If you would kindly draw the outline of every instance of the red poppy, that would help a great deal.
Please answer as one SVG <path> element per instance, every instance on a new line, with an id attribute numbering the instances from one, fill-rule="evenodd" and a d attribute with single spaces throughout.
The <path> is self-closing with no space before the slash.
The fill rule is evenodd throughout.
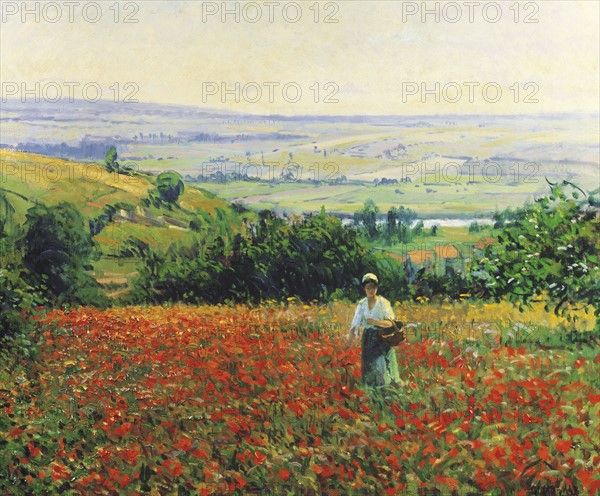
<path id="1" fill-rule="evenodd" d="M 565 440 L 558 440 L 554 443 L 557 450 L 558 451 L 562 453 L 568 453 L 570 450 L 572 446 L 572 442 L 569 438 Z"/>

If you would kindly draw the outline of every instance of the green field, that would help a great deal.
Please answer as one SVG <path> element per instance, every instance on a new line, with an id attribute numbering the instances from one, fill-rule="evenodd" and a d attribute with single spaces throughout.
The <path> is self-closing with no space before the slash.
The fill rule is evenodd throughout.
<path id="1" fill-rule="evenodd" d="M 195 179 L 200 175 L 223 174 L 220 179 L 195 184 L 228 200 L 243 202 L 256 208 L 273 208 L 280 212 L 318 211 L 323 204 L 329 212 L 352 214 L 369 198 L 374 199 L 383 211 L 399 205 L 411 208 L 426 218 L 488 217 L 497 210 L 518 206 L 548 192 L 547 180 L 553 182 L 567 180 L 582 185 L 598 182 L 598 165 L 593 153 L 593 129 L 575 132 L 564 123 L 556 122 L 545 131 L 532 131 L 527 124 L 475 126 L 471 125 L 380 129 L 356 125 L 350 129 L 338 130 L 332 126 L 316 139 L 292 140 L 280 143 L 215 144 L 184 143 L 176 145 L 131 144 L 125 154 L 137 158 L 136 166 L 143 170 L 177 170 Z M 398 184 L 374 185 L 374 180 L 397 180 Z M 233 178 L 233 173 L 248 174 L 251 182 Z M 343 178 L 342 184 L 330 184 Z"/>
<path id="2" fill-rule="evenodd" d="M 494 212 L 525 203 L 533 200 L 535 194 L 541 194 L 544 189 L 540 184 L 495 185 L 492 191 L 485 183 L 469 184 L 415 184 L 375 186 L 365 183 L 358 183 L 316 186 L 310 183 L 276 184 L 237 181 L 225 184 L 211 183 L 201 183 L 201 187 L 231 201 L 238 201 L 256 208 L 274 208 L 279 211 L 294 212 L 318 211 L 323 204 L 328 212 L 350 215 L 361 208 L 366 200 L 373 199 L 384 214 L 389 208 L 400 205 L 413 209 L 423 218 L 453 218 L 490 217 Z"/>

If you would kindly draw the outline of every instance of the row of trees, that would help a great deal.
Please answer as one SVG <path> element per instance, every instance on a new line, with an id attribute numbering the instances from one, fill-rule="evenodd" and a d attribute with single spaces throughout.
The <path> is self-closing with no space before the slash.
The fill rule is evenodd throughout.
<path id="1" fill-rule="evenodd" d="M 297 296 L 304 300 L 327 300 L 333 297 L 355 299 L 362 295 L 357 278 L 366 271 L 376 271 L 382 279 L 382 292 L 392 299 L 401 300 L 422 296 L 459 298 L 462 293 L 485 299 L 507 299 L 522 308 L 541 298 L 558 314 L 572 317 L 568 310 L 580 305 L 600 315 L 600 274 L 599 270 L 600 232 L 597 191 L 582 198 L 578 190 L 569 183 L 552 186 L 550 194 L 505 215 L 497 242 L 488 246 L 466 274 L 448 273 L 440 275 L 421 268 L 409 282 L 404 265 L 381 254 L 375 255 L 365 248 L 356 228 L 343 226 L 340 221 L 325 214 L 324 209 L 319 215 L 304 217 L 292 222 L 276 217 L 269 210 L 260 212 L 258 223 L 237 234 L 229 248 L 219 237 L 204 251 L 198 245 L 190 247 L 173 246 L 164 256 L 154 252 L 147 253 L 137 284 L 139 300 L 159 302 L 167 300 L 194 302 L 208 301 L 212 303 L 227 300 L 258 302 L 264 299 Z M 403 211 L 402 222 L 409 223 L 414 214 L 407 209 Z M 386 227 L 391 228 L 395 225 L 391 218 Z"/>
<path id="2" fill-rule="evenodd" d="M 402 265 L 382 255 L 372 254 L 359 242 L 356 231 L 342 225 L 340 220 L 326 215 L 323 209 L 319 215 L 312 215 L 290 221 L 276 216 L 269 210 L 262 210 L 256 224 L 247 224 L 244 232 L 235 235 L 230 247 L 219 235 L 207 246 L 198 242 L 187 246 L 173 245 L 163 254 L 151 249 L 144 250 L 142 263 L 136 285 L 135 302 L 151 301 L 157 303 L 168 301 L 182 301 L 190 303 L 234 301 L 257 302 L 268 299 L 280 299 L 295 296 L 307 301 L 345 297 L 354 299 L 360 296 L 358 279 L 367 271 L 379 271 L 384 286 L 396 299 L 404 299 L 408 296 L 406 285 L 399 283 L 404 278 Z"/>
<path id="3" fill-rule="evenodd" d="M 353 214 L 354 225 L 358 227 L 367 241 L 381 240 L 387 245 L 392 245 L 398 243 L 409 243 L 417 236 L 423 233 L 424 226 L 423 220 L 415 222 L 418 218 L 417 213 L 411 209 L 403 206 L 395 207 L 391 207 L 387 212 L 382 223 L 381 220 L 380 209 L 372 199 L 368 199 L 364 204 L 362 209 Z M 434 236 L 437 235 L 438 227 L 434 225 L 430 233 Z"/>

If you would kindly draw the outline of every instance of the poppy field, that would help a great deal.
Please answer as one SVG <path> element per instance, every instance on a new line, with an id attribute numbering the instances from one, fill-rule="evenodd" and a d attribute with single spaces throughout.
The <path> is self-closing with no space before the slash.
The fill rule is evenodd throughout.
<path id="1" fill-rule="evenodd" d="M 120 308 L 102 311 L 84 308 L 68 311 L 54 310 L 39 318 L 36 329 L 41 343 L 32 361 L 0 365 L 0 493 L 4 495 L 218 495 L 222 494 L 335 495 L 455 494 L 459 495 L 600 494 L 600 353 L 590 346 L 546 349 L 532 345 L 509 345 L 494 338 L 444 339 L 427 331 L 427 323 L 397 349 L 403 384 L 371 392 L 360 385 L 360 344 L 346 347 L 344 337 L 352 307 L 306 306 L 292 302 L 288 305 Z"/>

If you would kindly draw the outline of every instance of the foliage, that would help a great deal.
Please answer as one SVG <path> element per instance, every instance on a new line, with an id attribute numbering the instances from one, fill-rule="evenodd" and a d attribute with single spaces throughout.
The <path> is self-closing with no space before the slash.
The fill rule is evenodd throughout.
<path id="1" fill-rule="evenodd" d="M 475 291 L 484 296 L 504 297 L 522 307 L 528 305 L 537 298 L 544 299 L 548 307 L 553 304 L 556 314 L 564 312 L 565 304 L 582 304 L 594 307 L 596 316 L 600 315 L 600 275 L 599 271 L 600 235 L 600 223 L 597 209 L 592 206 L 589 197 L 581 201 L 576 190 L 567 195 L 566 190 L 571 184 L 566 182 L 561 185 L 553 185 L 550 195 L 539 198 L 533 204 L 517 210 L 509 215 L 513 220 L 507 223 L 498 237 L 498 242 L 485 249 L 484 257 L 475 264 L 469 275 L 470 281 Z"/>
<path id="2" fill-rule="evenodd" d="M 401 262 L 382 253 L 374 253 L 365 255 L 365 267 L 364 272 L 372 272 L 377 274 L 379 279 L 379 284 L 378 293 L 385 297 L 391 301 L 404 301 L 410 298 L 411 294 L 411 289 L 408 283 L 404 266 Z M 364 293 L 361 288 L 361 292 L 357 296 L 364 297 Z"/>
<path id="3" fill-rule="evenodd" d="M 379 227 L 378 220 L 380 209 L 373 200 L 369 198 L 364 204 L 362 209 L 354 213 L 353 217 L 355 226 L 359 226 L 361 234 L 370 242 L 380 238 L 387 246 L 399 243 L 408 243 L 417 235 L 421 234 L 423 227 L 423 222 L 421 221 L 413 228 L 410 227 L 418 217 L 417 213 L 409 208 L 403 206 L 390 208 L 385 217 L 385 224 Z"/>
<path id="4" fill-rule="evenodd" d="M 313 215 L 291 221 L 277 217 L 271 211 L 265 210 L 259 213 L 259 221 L 255 224 L 246 224 L 247 233 L 238 233 L 229 245 L 222 236 L 216 236 L 210 240 L 202 239 L 190 245 L 173 244 L 164 254 L 150 249 L 142 251 L 143 261 L 135 284 L 137 289 L 136 301 L 140 302 L 147 298 L 152 302 L 177 301 L 192 303 L 204 302 L 213 303 L 229 300 L 256 302 L 272 298 L 281 299 L 295 296 L 307 301 L 359 296 L 359 278 L 367 271 L 377 271 L 389 289 L 398 286 L 397 295 L 406 294 L 405 287 L 398 283 L 402 276 L 400 265 L 380 255 L 372 255 L 358 243 L 355 230 L 343 226 L 339 220 L 326 215 L 323 209 L 319 215 Z M 199 217 L 195 224 L 200 231 L 203 222 Z"/>
<path id="5" fill-rule="evenodd" d="M 13 341 L 18 335 L 26 333 L 32 330 L 31 310 L 39 302 L 36 297 L 35 290 L 23 281 L 18 272 L 4 268 L 0 268 L 0 347 L 7 345 L 9 341 Z"/>
<path id="6" fill-rule="evenodd" d="M 178 244 L 171 244 L 166 253 L 162 253 L 147 246 L 139 245 L 140 253 L 143 258 L 138 270 L 139 275 L 134 281 L 136 291 L 130 297 L 133 302 L 157 302 L 176 301 L 188 303 L 196 303 L 203 301 L 213 303 L 218 301 L 221 284 L 220 275 L 224 267 L 219 261 L 210 259 L 219 251 L 216 245 L 210 248 L 204 254 L 204 247 L 197 242 L 189 246 L 182 246 Z"/>
<path id="7" fill-rule="evenodd" d="M 499 229 L 503 228 L 506 223 L 510 221 L 517 220 L 521 215 L 522 209 L 513 209 L 509 207 L 504 210 L 495 212 L 492 217 L 494 221 L 493 229 Z M 527 204 L 526 203 L 525 210 L 531 205 Z"/>
<path id="8" fill-rule="evenodd" d="M 149 193 L 149 202 L 157 208 L 164 205 L 168 208 L 172 208 L 173 205 L 176 205 L 185 188 L 182 176 L 178 173 L 174 171 L 168 171 L 159 174 L 156 179 L 156 188 Z"/>
<path id="9" fill-rule="evenodd" d="M 48 302 L 58 305 L 67 303 L 73 304 L 105 306 L 107 302 L 95 280 L 85 272 L 90 268 L 89 263 L 97 254 L 97 249 L 84 219 L 76 208 L 71 204 L 64 202 L 51 206 L 37 204 L 27 212 L 27 218 L 24 228 L 25 234 L 18 244 L 23 250 L 24 278 L 30 285 L 38 289 Z"/>
<path id="10" fill-rule="evenodd" d="M 204 230 L 209 230 L 211 226 L 212 222 L 210 215 L 206 212 L 202 211 L 198 211 L 193 217 L 189 224 L 189 228 L 195 232 L 201 232 Z"/>
<path id="11" fill-rule="evenodd" d="M 357 225 L 362 224 L 366 232 L 369 239 L 373 239 L 377 237 L 379 233 L 379 230 L 377 224 L 377 217 L 380 210 L 373 200 L 369 198 L 370 199 L 366 200 L 362 209 L 354 213 L 354 220 Z"/>
<path id="12" fill-rule="evenodd" d="M 472 221 L 474 222 L 471 222 L 468 228 L 468 232 L 471 233 L 477 233 L 482 231 L 484 227 L 483 225 L 476 221 Z"/>
<path id="13" fill-rule="evenodd" d="M 117 161 L 118 155 L 115 146 L 111 146 L 106 150 L 105 157 L 105 167 L 106 171 L 110 173 L 114 172 L 118 174 L 121 174 L 130 176 L 134 175 L 134 170 L 133 166 L 129 165 L 122 165 Z"/>
<path id="14" fill-rule="evenodd" d="M 115 172 L 120 173 L 120 165 L 117 161 L 117 156 L 118 158 L 117 152 L 115 146 L 110 146 L 107 150 L 105 154 L 105 166 L 106 170 L 110 173 Z"/>
<path id="15" fill-rule="evenodd" d="M 9 234 L 14 223 L 13 217 L 14 217 L 15 210 L 11 203 L 10 203 L 4 190 L 0 188 L 0 241 L 1 241 L 8 237 Z"/>
<path id="16" fill-rule="evenodd" d="M 430 300 L 435 297 L 447 297 L 456 300 L 460 299 L 460 295 L 468 292 L 468 286 L 466 280 L 451 267 L 447 267 L 444 274 L 439 274 L 433 271 L 423 268 L 418 270 L 411 286 L 411 295 L 413 299 L 417 300 L 424 297 Z"/>
<path id="17" fill-rule="evenodd" d="M 31 345 L 26 336 L 32 329 L 32 309 L 40 302 L 35 290 L 20 277 L 21 253 L 14 248 L 15 239 L 20 233 L 20 226 L 16 225 L 13 216 L 16 211 L 6 195 L 7 191 L 0 188 L 0 341 L 0 348 L 13 346 L 16 342 L 25 356 L 30 355 Z"/>
<path id="18" fill-rule="evenodd" d="M 416 236 L 420 236 L 422 234 L 424 227 L 424 223 L 421 219 L 420 221 L 419 219 L 413 228 L 413 234 L 416 238 Z"/>
<path id="19" fill-rule="evenodd" d="M 399 208 L 393 207 L 388 211 L 387 218 L 387 235 L 391 238 L 397 237 L 398 241 L 402 243 L 406 243 L 410 241 L 411 238 L 409 228 L 413 222 L 417 219 L 417 214 L 412 210 L 401 205 Z"/>
<path id="20" fill-rule="evenodd" d="M 342 495 L 440 493 L 477 494 L 595 494 L 600 488 L 599 422 L 600 414 L 600 356 L 596 349 L 551 352 L 528 348 L 433 340 L 426 332 L 398 348 L 398 359 L 405 383 L 397 389 L 385 388 L 378 392 L 360 388 L 360 348 L 345 349 L 340 334 L 349 323 L 333 319 L 326 306 L 272 305 L 257 308 L 221 307 L 128 308 L 109 310 L 54 311 L 38 323 L 46 343 L 34 365 L 11 377 L 0 367 L 0 433 L 0 493 L 8 495 L 116 494 L 338 494 Z"/>

